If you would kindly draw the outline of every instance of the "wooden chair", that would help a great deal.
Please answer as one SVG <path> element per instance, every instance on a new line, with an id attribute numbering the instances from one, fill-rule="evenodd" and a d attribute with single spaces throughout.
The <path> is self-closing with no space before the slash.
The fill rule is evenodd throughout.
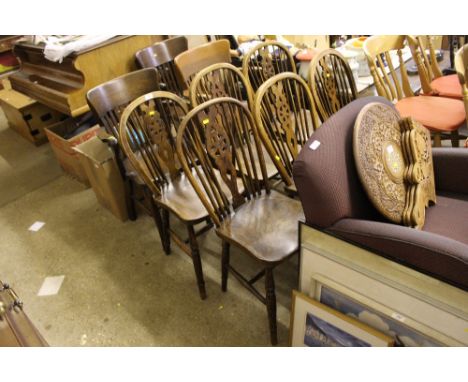
<path id="1" fill-rule="evenodd" d="M 432 42 L 432 36 L 408 36 L 408 40 L 412 49 L 420 55 L 420 62 L 417 66 L 418 72 L 420 76 L 422 89 L 423 94 L 428 95 L 445 97 L 458 99 L 462 99 L 462 90 L 456 74 L 444 76 L 437 62 L 434 48 Z M 429 50 L 429 56 L 427 53 Z"/>
<path id="2" fill-rule="evenodd" d="M 277 74 L 285 72 L 290 72 L 297 73 L 297 72 L 294 60 L 287 47 L 279 42 L 269 41 L 257 45 L 243 56 L 243 61 L 242 68 L 244 76 L 247 78 L 254 92 L 267 80 Z"/>
<path id="3" fill-rule="evenodd" d="M 125 109 L 120 120 L 120 135 L 123 149 L 131 163 L 150 190 L 155 203 L 162 213 L 161 237 L 165 253 L 170 254 L 170 242 L 172 238 L 177 245 L 192 258 L 196 276 L 200 297 L 205 300 L 206 294 L 201 259 L 194 226 L 199 223 L 204 221 L 208 223 L 198 234 L 204 232 L 212 226 L 207 212 L 187 178 L 183 173 L 176 154 L 175 147 L 176 132 L 182 119 L 187 112 L 187 104 L 183 99 L 170 92 L 158 91 L 137 98 Z M 187 230 L 189 247 L 174 231 L 170 229 L 169 212 L 171 212 L 185 224 Z"/>
<path id="4" fill-rule="evenodd" d="M 180 54 L 175 58 L 175 62 L 180 82 L 183 84 L 184 88 L 189 89 L 191 82 L 197 73 L 203 69 L 213 64 L 220 63 L 231 63 L 229 44 L 228 40 L 218 40 L 207 43 L 188 50 Z"/>
<path id="5" fill-rule="evenodd" d="M 136 54 L 136 60 L 141 68 L 154 68 L 157 70 L 158 80 L 160 83 L 158 90 L 164 90 L 172 92 L 178 95 L 182 95 L 182 85 L 178 82 L 175 64 L 174 61 L 175 57 L 188 49 L 188 45 L 187 38 L 183 36 L 178 36 L 163 41 L 138 51 Z"/>
<path id="6" fill-rule="evenodd" d="M 100 85 L 90 90 L 87 94 L 87 101 L 92 111 L 106 131 L 120 142 L 119 127 L 120 116 L 127 105 L 135 99 L 142 95 L 159 89 L 158 77 L 154 68 L 149 68 L 132 72 Z M 135 201 L 139 200 L 137 193 L 137 188 L 144 185 L 143 181 L 136 175 L 135 170 L 128 161 L 118 145 L 113 145 L 118 166 L 125 183 L 125 194 L 128 213 L 130 220 L 135 220 L 137 216 L 136 214 Z M 151 208 L 152 203 L 151 198 L 148 202 Z"/>
<path id="7" fill-rule="evenodd" d="M 234 66 L 228 63 L 218 63 L 209 66 L 201 70 L 194 78 L 190 86 L 190 100 L 193 108 L 202 103 L 215 98 L 228 97 L 234 98 L 242 102 L 246 101 L 249 108 L 253 107 L 253 97 L 252 90 L 248 82 L 240 70 Z"/>
<path id="8" fill-rule="evenodd" d="M 391 36 L 371 36 L 364 42 L 364 49 L 378 94 L 390 100 L 395 102 L 396 107 L 402 117 L 412 117 L 421 123 L 434 134 L 434 146 L 441 146 L 442 133 L 450 133 L 453 147 L 459 145 L 458 129 L 464 123 L 465 113 L 462 101 L 448 98 L 429 96 L 416 96 L 411 88 L 403 59 L 402 51 L 406 46 L 407 36 L 395 35 Z M 395 52 L 400 68 L 400 77 L 396 70 L 390 52 Z M 414 52 L 413 58 L 417 66 L 422 65 L 418 50 Z M 423 81 L 428 80 L 422 75 Z"/>
<path id="9" fill-rule="evenodd" d="M 330 49 L 321 52 L 315 56 L 311 64 L 309 74 L 309 83 L 318 113 L 322 122 L 326 120 L 340 109 L 357 98 L 357 91 L 356 86 L 352 72 L 346 59 L 336 50 Z"/>
<path id="10" fill-rule="evenodd" d="M 253 96 L 252 91 L 248 82 L 240 70 L 230 64 L 223 63 L 212 65 L 200 71 L 193 80 L 190 87 L 190 97 L 192 106 L 195 107 L 202 103 L 215 98 L 230 97 L 240 101 L 251 110 L 253 109 Z M 267 153 L 264 150 L 264 155 L 267 155 L 266 161 L 267 174 L 269 179 L 275 177 L 278 173 L 275 165 L 270 159 Z"/>
<path id="11" fill-rule="evenodd" d="M 296 193 L 292 177 L 292 165 L 302 146 L 318 126 L 317 116 L 312 97 L 307 84 L 299 75 L 292 73 L 281 73 L 271 78 L 261 85 L 256 94 L 254 111 L 255 121 L 258 127 L 260 137 L 272 160 L 275 164 L 286 186 L 286 190 L 292 194 Z"/>
<path id="12" fill-rule="evenodd" d="M 255 124 L 250 113 L 240 101 L 229 98 L 218 98 L 198 106 L 189 112 L 181 124 L 177 138 L 177 152 L 185 173 L 216 226 L 216 233 L 222 240 L 222 290 L 227 291 L 228 270 L 267 307 L 271 340 L 272 344 L 277 344 L 276 311 L 276 301 L 273 268 L 298 251 L 298 221 L 302 216 L 302 210 L 299 202 L 274 191 L 270 191 L 266 176 L 266 169 Z M 248 280 L 230 265 L 230 247 L 231 243 L 256 260 L 264 270 Z M 261 295 L 253 284 L 265 275 L 266 296 Z M 221 174 L 222 183 L 214 176 L 216 167 Z M 243 193 L 235 179 L 240 179 L 244 188 Z M 260 173 L 253 163 L 260 163 Z M 244 137 L 253 137 L 252 141 Z"/>
<path id="13" fill-rule="evenodd" d="M 468 44 L 463 45 L 457 52 L 455 56 L 455 67 L 460 84 L 461 84 L 464 104 L 466 116 L 468 122 L 468 81 L 467 77 L 468 73 Z M 464 146 L 468 146 L 468 138 Z"/>

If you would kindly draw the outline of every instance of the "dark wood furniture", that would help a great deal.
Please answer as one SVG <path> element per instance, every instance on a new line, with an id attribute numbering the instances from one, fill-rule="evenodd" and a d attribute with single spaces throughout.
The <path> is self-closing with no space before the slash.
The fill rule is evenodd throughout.
<path id="1" fill-rule="evenodd" d="M 256 94 L 254 111 L 256 123 L 258 127 L 261 139 L 267 150 L 271 159 L 276 166 L 281 177 L 286 186 L 286 191 L 295 194 L 295 189 L 292 177 L 292 165 L 301 148 L 318 126 L 318 119 L 311 94 L 308 85 L 299 75 L 292 73 L 281 73 L 271 78 L 261 85 Z"/>
<path id="2" fill-rule="evenodd" d="M 261 301 L 266 304 L 272 345 L 277 343 L 276 302 L 273 268 L 298 251 L 298 221 L 303 216 L 300 203 L 270 189 L 267 180 L 266 170 L 256 126 L 250 112 L 240 101 L 229 98 L 218 98 L 198 106 L 188 113 L 180 126 L 177 138 L 177 152 L 186 175 L 216 226 L 216 233 L 222 240 L 222 290 L 226 291 L 229 271 Z M 236 246 L 256 260 L 263 270 L 248 280 L 230 265 L 230 245 Z M 264 276 L 266 296 L 261 294 L 253 285 Z M 216 178 L 215 168 L 219 171 L 221 179 Z M 239 179 L 243 185 L 244 191 L 239 187 Z M 258 172 L 256 163 L 261 164 Z"/>
<path id="3" fill-rule="evenodd" d="M 450 134 L 453 146 L 459 146 L 459 137 L 458 130 L 466 120 L 463 103 L 461 100 L 432 96 L 416 96 L 411 88 L 402 55 L 402 51 L 405 47 L 405 43 L 412 44 L 411 39 L 404 35 L 380 36 L 376 35 L 368 38 L 364 43 L 364 49 L 378 94 L 390 100 L 395 102 L 396 107 L 402 117 L 412 117 L 430 130 L 434 138 L 434 146 L 441 146 L 442 134 Z M 390 52 L 396 52 L 400 66 L 400 76 L 397 75 Z M 419 49 L 413 49 L 413 58 L 417 66 L 422 65 Z M 429 83 L 423 72 L 419 72 L 423 81 Z"/>
<path id="4" fill-rule="evenodd" d="M 203 69 L 213 64 L 220 63 L 231 63 L 229 44 L 228 40 L 217 40 L 219 41 L 210 42 L 188 50 L 180 54 L 175 58 L 175 62 L 177 69 L 180 81 L 186 89 L 189 89 L 191 82 L 197 73 Z"/>
<path id="5" fill-rule="evenodd" d="M 322 122 L 327 119 L 341 108 L 357 98 L 357 93 L 356 86 L 352 72 L 346 59 L 336 49 L 328 49 L 321 52 L 315 56 L 311 64 L 309 74 L 309 83 L 318 113 Z"/>
<path id="6" fill-rule="evenodd" d="M 15 44 L 14 51 L 20 62 L 20 69 L 9 77 L 13 89 L 23 93 L 54 109 L 62 112 L 71 116 L 78 116 L 90 110 L 86 101 L 86 94 L 89 90 L 98 85 L 136 69 L 136 65 L 134 57 L 136 51 L 155 42 L 163 40 L 163 36 L 138 35 L 134 36 L 118 36 L 100 44 L 77 53 L 73 53 L 63 59 L 63 63 L 53 62 L 46 59 L 43 52 L 44 46 L 33 45 L 26 43 Z"/>
<path id="7" fill-rule="evenodd" d="M 200 296 L 202 300 L 206 298 L 206 293 L 199 248 L 196 236 L 212 227 L 208 213 L 189 181 L 187 176 L 183 173 L 175 149 L 175 135 L 179 127 L 180 122 L 187 112 L 187 104 L 185 100 L 169 92 L 157 91 L 138 98 L 127 107 L 122 115 L 120 122 L 120 135 L 123 148 L 132 165 L 148 187 L 157 206 L 163 215 L 163 233 L 161 237 L 164 249 L 169 255 L 171 238 L 186 253 L 192 258 Z M 169 212 L 173 214 L 184 223 L 187 230 L 189 246 L 170 227 L 170 217 Z M 197 233 L 195 231 L 195 225 L 204 221 L 208 224 Z M 196 176 L 198 165 L 191 169 L 193 176 Z"/>
<path id="8" fill-rule="evenodd" d="M 295 62 L 287 47 L 279 42 L 270 41 L 268 42 L 264 42 L 257 45 L 244 55 L 243 59 L 242 70 L 244 75 L 248 80 L 254 92 L 267 80 L 277 74 L 285 72 L 290 72 L 297 73 Z"/>
<path id="9" fill-rule="evenodd" d="M 240 70 L 231 64 L 227 63 L 218 63 L 209 66 L 201 70 L 194 78 L 190 87 L 190 100 L 193 107 L 195 107 L 202 103 L 215 98 L 229 97 L 247 102 L 249 108 L 253 107 L 253 92 L 248 82 Z"/>
<path id="10" fill-rule="evenodd" d="M 129 73 L 100 85 L 90 90 L 87 94 L 87 100 L 90 108 L 108 133 L 115 137 L 117 142 L 120 142 L 119 122 L 122 112 L 128 104 L 137 98 L 143 95 L 159 89 L 159 83 L 157 74 L 155 68 L 148 68 Z M 131 164 L 120 149 L 119 145 L 114 145 L 117 162 L 122 176 L 125 182 L 126 194 L 126 201 L 130 220 L 136 220 L 136 214 L 135 201 L 139 199 L 137 188 L 145 187 L 142 180 L 137 174 Z M 157 214 L 154 217 L 160 233 L 163 227 L 159 222 L 159 218 Z M 152 198 L 150 197 L 146 204 L 153 210 L 152 205 Z M 143 195 L 148 194 L 143 189 Z"/>
<path id="11" fill-rule="evenodd" d="M 174 60 L 176 56 L 188 49 L 188 45 L 187 38 L 183 36 L 176 36 L 140 50 L 135 55 L 138 63 L 141 68 L 149 68 L 154 67 L 157 71 L 158 79 L 160 83 L 160 90 L 170 91 L 180 96 L 182 95 L 183 89 L 182 84 L 179 83 L 177 76 Z"/>

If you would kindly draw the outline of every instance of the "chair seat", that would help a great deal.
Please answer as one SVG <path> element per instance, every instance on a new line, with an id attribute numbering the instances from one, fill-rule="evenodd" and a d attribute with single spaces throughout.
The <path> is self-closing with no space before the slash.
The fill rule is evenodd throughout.
<path id="1" fill-rule="evenodd" d="M 302 207 L 299 201 L 287 197 L 272 190 L 270 195 L 265 195 L 247 202 L 236 210 L 230 218 L 225 219 L 216 231 L 221 238 L 238 246 L 260 261 L 271 263 L 279 262 L 294 253 L 298 248 L 298 221 L 304 219 Z"/>
<path id="2" fill-rule="evenodd" d="M 442 132 L 449 132 L 457 130 L 464 122 L 466 117 L 463 101 L 448 98 L 429 96 L 417 96 L 405 98 L 397 102 L 395 106 L 402 117 L 411 117 L 422 124 L 431 131 Z"/>
<path id="3" fill-rule="evenodd" d="M 431 87 L 434 91 L 438 93 L 439 96 L 453 98 L 461 100 L 463 97 L 462 92 L 462 88 L 458 78 L 458 74 L 453 74 L 451 75 L 444 76 L 434 79 L 431 83 Z"/>
<path id="4" fill-rule="evenodd" d="M 168 209 L 182 220 L 188 222 L 194 222 L 203 220 L 209 215 L 205 207 L 202 203 L 185 173 L 181 173 L 179 177 L 171 182 L 164 189 L 162 194 L 154 200 L 163 207 Z M 215 171 L 220 183 L 227 195 L 230 195 L 227 187 L 221 179 L 219 172 Z M 240 193 L 244 192 L 244 187 L 241 179 L 239 177 L 237 181 L 238 188 Z M 196 174 L 196 170 L 191 170 L 198 184 L 202 184 L 199 178 Z"/>
<path id="5" fill-rule="evenodd" d="M 453 197 L 441 196 L 437 196 L 437 204 L 426 209 L 426 217 L 423 231 L 437 234 L 460 242 L 468 245 L 468 196 L 465 201 L 461 196 Z"/>

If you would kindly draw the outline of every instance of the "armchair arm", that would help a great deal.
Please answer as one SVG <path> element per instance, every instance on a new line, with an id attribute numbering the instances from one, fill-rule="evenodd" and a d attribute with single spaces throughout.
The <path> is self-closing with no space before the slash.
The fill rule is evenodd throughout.
<path id="1" fill-rule="evenodd" d="M 372 251 L 430 275 L 434 275 L 438 278 L 462 288 L 468 291 L 468 245 L 440 235 L 390 223 L 353 219 L 342 219 L 326 230 L 331 233 L 365 247 Z"/>
<path id="2" fill-rule="evenodd" d="M 468 150 L 465 148 L 432 148 L 435 178 L 435 183 L 437 191 L 441 191 L 459 193 L 468 195 Z"/>

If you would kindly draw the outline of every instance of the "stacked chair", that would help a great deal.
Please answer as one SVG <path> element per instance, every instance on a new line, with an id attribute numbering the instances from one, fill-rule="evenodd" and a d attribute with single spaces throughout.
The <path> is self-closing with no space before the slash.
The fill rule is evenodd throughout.
<path id="1" fill-rule="evenodd" d="M 459 141 L 458 129 L 464 124 L 466 117 L 462 100 L 447 98 L 436 96 L 416 96 L 411 88 L 403 59 L 402 51 L 407 45 L 411 46 L 412 42 L 408 36 L 371 36 L 364 42 L 364 49 L 378 94 L 394 102 L 397 109 L 402 117 L 411 117 L 420 122 L 434 134 L 434 146 L 441 146 L 442 134 L 450 134 L 453 147 L 458 146 Z M 401 76 L 397 74 L 390 52 L 396 52 L 399 62 Z M 422 65 L 421 56 L 419 49 L 413 49 L 414 59 L 418 67 Z M 423 72 L 419 71 L 423 79 L 421 82 L 429 82 Z"/>

